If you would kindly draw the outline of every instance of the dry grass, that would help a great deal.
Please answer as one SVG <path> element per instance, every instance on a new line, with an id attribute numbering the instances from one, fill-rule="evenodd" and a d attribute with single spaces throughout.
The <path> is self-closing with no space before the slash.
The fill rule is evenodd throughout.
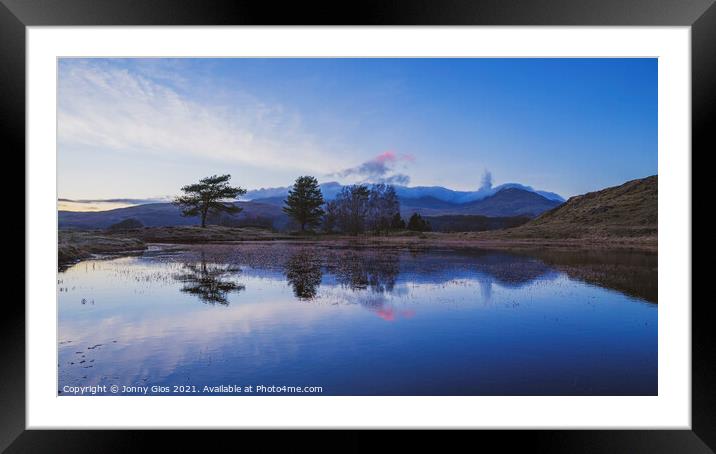
<path id="1" fill-rule="evenodd" d="M 92 256 L 94 254 L 121 254 L 146 250 L 146 245 L 141 239 L 102 234 L 101 232 L 85 231 L 60 231 L 58 237 L 58 260 L 61 265 Z"/>
<path id="2" fill-rule="evenodd" d="M 266 229 L 250 227 L 227 227 L 210 225 L 204 228 L 196 226 L 155 227 L 139 229 L 124 234 L 128 236 L 138 238 L 146 242 L 153 243 L 173 243 L 182 244 L 205 243 L 228 242 L 255 240 L 272 240 L 293 238 L 291 235 L 275 233 Z"/>
<path id="3" fill-rule="evenodd" d="M 524 225 L 511 229 L 498 231 L 480 232 L 475 239 L 490 241 L 533 241 L 547 244 L 554 242 L 566 244 L 573 242 L 599 244 L 612 244 L 616 247 L 635 247 L 656 249 L 658 232 L 658 176 L 652 176 L 642 179 L 630 181 L 622 185 L 570 198 L 566 203 L 545 213 L 536 219 Z"/>

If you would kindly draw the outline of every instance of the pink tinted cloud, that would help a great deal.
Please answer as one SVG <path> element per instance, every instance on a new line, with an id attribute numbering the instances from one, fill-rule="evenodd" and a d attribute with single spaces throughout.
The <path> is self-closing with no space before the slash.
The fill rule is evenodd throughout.
<path id="1" fill-rule="evenodd" d="M 363 178 L 365 182 L 378 183 L 403 184 L 407 184 L 410 180 L 409 176 L 404 174 L 395 172 L 395 166 L 399 163 L 411 163 L 415 161 L 415 156 L 406 153 L 398 154 L 391 150 L 387 150 L 369 160 L 364 162 L 358 166 L 346 169 L 336 174 L 343 177 L 352 176 L 358 176 Z"/>
<path id="2" fill-rule="evenodd" d="M 402 154 L 398 154 L 393 151 L 389 150 L 376 156 L 373 161 L 381 163 L 386 163 L 388 162 L 393 163 L 401 161 L 408 162 L 415 162 L 415 157 L 411 154 L 404 153 Z"/>
<path id="3" fill-rule="evenodd" d="M 391 162 L 395 162 L 397 158 L 395 153 L 391 151 L 386 151 L 376 156 L 376 157 L 372 160 L 380 163 Z"/>

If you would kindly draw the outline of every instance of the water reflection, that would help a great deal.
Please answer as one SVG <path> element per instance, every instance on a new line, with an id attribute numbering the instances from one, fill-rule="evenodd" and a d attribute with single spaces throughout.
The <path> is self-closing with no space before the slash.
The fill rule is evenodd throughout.
<path id="1" fill-rule="evenodd" d="M 320 287 L 328 282 L 336 282 L 348 289 L 357 291 L 366 290 L 375 293 L 392 293 L 398 282 L 405 280 L 439 284 L 468 277 L 483 282 L 483 294 L 489 299 L 494 284 L 515 289 L 530 285 L 536 281 L 556 279 L 561 273 L 590 284 L 622 292 L 649 302 L 656 303 L 658 283 L 657 254 L 633 251 L 559 250 L 525 249 L 508 251 L 478 249 L 409 251 L 397 249 L 367 248 L 341 248 L 319 245 L 312 246 L 284 244 L 268 245 L 247 244 L 237 248 L 218 245 L 205 245 L 189 248 L 181 254 L 192 262 L 204 261 L 230 267 L 227 272 L 237 272 L 242 266 L 265 271 L 274 270 L 282 274 L 298 299 L 311 301 L 320 293 Z"/>
<path id="2" fill-rule="evenodd" d="M 313 251 L 302 249 L 289 257 L 285 264 L 285 276 L 292 288 L 295 296 L 301 300 L 310 300 L 314 298 L 321 283 L 323 275 L 321 268 L 321 261 L 319 256 Z"/>
<path id="3" fill-rule="evenodd" d="M 572 278 L 594 285 L 611 289 L 642 299 L 651 303 L 658 303 L 658 255 L 654 253 L 639 252 L 624 250 L 555 250 L 544 249 L 524 251 L 521 255 L 537 258 L 548 266 L 565 273 Z"/>
<path id="4" fill-rule="evenodd" d="M 567 251 L 506 251 L 337 247 L 330 244 L 282 243 L 244 244 L 188 246 L 177 252 L 80 262 L 58 276 L 59 324 L 58 375 L 59 386 L 96 384 L 215 385 L 236 382 L 324 386 L 325 395 L 655 395 L 657 391 L 657 306 L 643 301 L 656 301 L 656 254 Z"/>
<path id="5" fill-rule="evenodd" d="M 245 290 L 245 286 L 229 279 L 241 272 L 240 268 L 231 266 L 224 266 L 207 262 L 203 254 L 200 263 L 183 263 L 183 272 L 175 275 L 174 279 L 184 284 L 179 291 L 197 296 L 203 303 L 228 305 L 228 294 L 232 292 L 239 292 Z"/>
<path id="6" fill-rule="evenodd" d="M 351 290 L 369 290 L 375 293 L 384 293 L 393 291 L 400 272 L 400 263 L 398 255 L 394 252 L 376 250 L 368 251 L 352 250 L 343 253 L 329 264 L 329 270 L 334 273 L 338 282 Z"/>

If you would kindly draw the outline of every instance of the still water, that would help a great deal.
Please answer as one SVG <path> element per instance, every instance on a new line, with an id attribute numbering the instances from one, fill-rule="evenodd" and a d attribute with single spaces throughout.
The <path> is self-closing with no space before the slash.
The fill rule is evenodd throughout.
<path id="1" fill-rule="evenodd" d="M 111 394 L 110 386 L 127 387 L 127 393 L 158 395 L 198 394 L 273 394 L 358 395 L 657 395 L 657 255 L 637 253 L 453 250 L 352 249 L 304 244 L 250 243 L 233 246 L 154 246 L 140 256 L 81 261 L 58 274 L 58 394 L 74 396 L 73 387 L 100 385 L 99 394 Z"/>

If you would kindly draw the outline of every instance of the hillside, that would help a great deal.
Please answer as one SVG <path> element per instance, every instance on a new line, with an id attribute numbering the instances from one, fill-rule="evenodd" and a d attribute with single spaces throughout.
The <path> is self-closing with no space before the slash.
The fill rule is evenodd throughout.
<path id="1" fill-rule="evenodd" d="M 405 218 L 416 212 L 424 216 L 465 215 L 476 215 L 490 217 L 535 217 L 548 210 L 560 205 L 562 202 L 551 200 L 537 193 L 517 188 L 505 188 L 488 197 L 465 203 L 452 203 L 443 201 L 433 197 L 423 197 L 415 199 L 401 199 L 401 213 Z"/>
<path id="2" fill-rule="evenodd" d="M 482 199 L 464 203 L 451 203 L 432 197 L 422 197 L 414 199 L 407 199 L 401 198 L 401 213 L 404 217 L 408 217 L 415 212 L 423 216 L 472 215 L 491 217 L 535 217 L 548 210 L 560 205 L 562 202 L 549 199 L 537 193 L 517 188 L 506 188 Z"/>
<path id="3" fill-rule="evenodd" d="M 401 215 L 407 219 L 415 212 L 425 216 L 463 215 L 505 218 L 514 217 L 533 217 L 562 203 L 548 199 L 537 193 L 516 188 L 507 188 L 483 199 L 466 203 L 452 203 L 430 196 L 415 198 L 401 198 Z M 127 219 L 134 219 L 149 227 L 197 225 L 197 218 L 182 217 L 179 208 L 170 203 L 151 203 L 140 205 L 103 211 L 84 212 L 58 211 L 59 228 L 88 229 L 103 229 Z M 244 210 L 236 216 L 224 214 L 220 219 L 208 218 L 209 224 L 217 224 L 232 227 L 258 226 L 283 230 L 289 227 L 290 221 L 282 209 L 285 199 L 277 196 L 250 201 L 234 202 Z M 484 230 L 484 227 L 472 226 L 468 230 Z M 497 224 L 491 221 L 490 225 L 503 225 L 498 219 Z"/>
<path id="4" fill-rule="evenodd" d="M 488 232 L 483 234 L 492 238 L 529 239 L 533 238 L 550 239 L 592 239 L 596 240 L 613 238 L 642 239 L 656 243 L 658 228 L 658 176 L 651 176 L 646 178 L 629 181 L 621 185 L 573 197 L 563 204 L 545 213 L 522 226 L 499 232 Z"/>
<path id="5" fill-rule="evenodd" d="M 508 188 L 502 190 L 491 196 L 484 199 L 466 204 L 460 214 L 474 214 L 493 217 L 520 216 L 534 217 L 561 204 L 561 202 L 549 199 L 536 193 L 515 188 Z"/>
<path id="6" fill-rule="evenodd" d="M 60 228 L 91 229 L 103 229 L 126 219 L 136 219 L 147 227 L 178 226 L 197 225 L 197 217 L 182 217 L 179 208 L 170 203 L 153 203 L 104 211 L 92 212 L 80 212 L 58 211 L 58 223 Z M 219 223 L 223 225 L 235 227 L 256 225 L 273 226 L 280 229 L 290 221 L 278 206 L 267 204 L 251 202 L 236 202 L 235 204 L 244 209 L 236 216 L 223 214 L 221 219 L 208 219 L 213 224 Z"/>
<path id="7" fill-rule="evenodd" d="M 424 216 L 437 216 L 456 213 L 460 211 L 460 205 L 455 203 L 447 202 L 431 196 L 424 196 L 417 198 L 400 198 L 400 211 L 403 218 L 407 219 L 414 213 L 418 213 Z"/>
<path id="8" fill-rule="evenodd" d="M 547 199 L 559 202 L 565 201 L 560 195 L 552 192 L 537 190 L 529 186 L 517 183 L 507 183 L 496 186 L 484 186 L 474 191 L 459 191 L 440 186 L 419 186 L 411 187 L 400 185 L 393 185 L 401 200 L 420 199 L 435 199 L 452 204 L 463 204 L 484 199 L 507 189 L 517 189 L 537 194 Z M 290 186 L 283 187 L 265 188 L 248 191 L 242 199 L 269 203 L 273 200 L 284 200 L 288 194 Z M 344 187 L 339 182 L 328 182 L 320 184 L 321 191 L 325 200 L 333 200 Z"/>

